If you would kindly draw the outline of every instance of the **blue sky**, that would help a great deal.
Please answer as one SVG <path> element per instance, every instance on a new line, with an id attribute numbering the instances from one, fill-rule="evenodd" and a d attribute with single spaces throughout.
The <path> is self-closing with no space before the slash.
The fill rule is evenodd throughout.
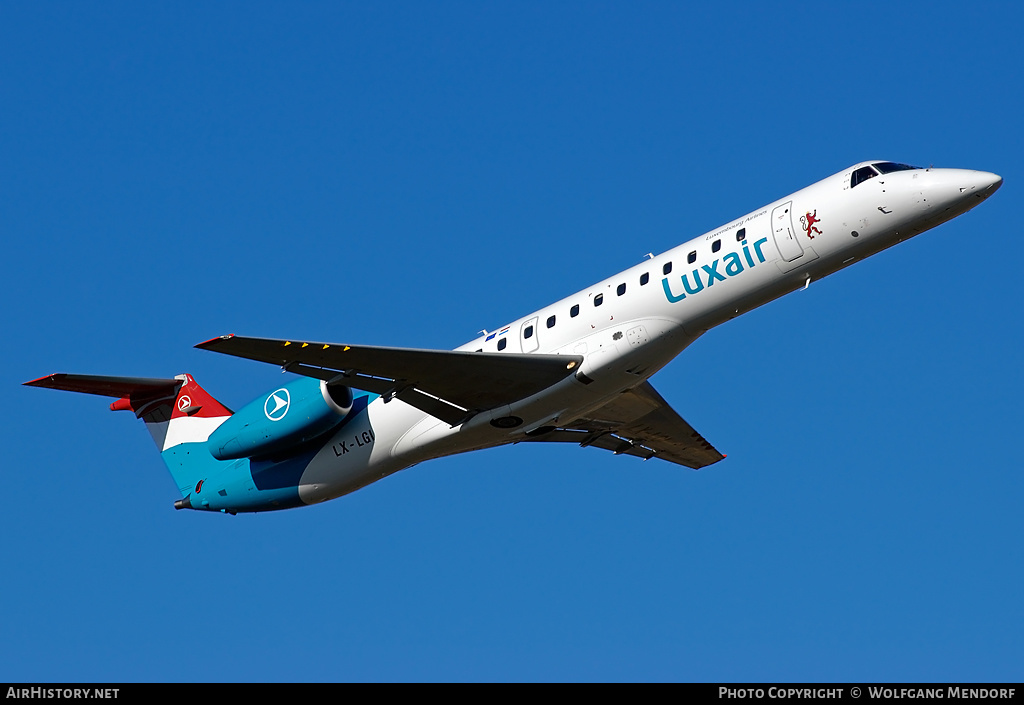
<path id="1" fill-rule="evenodd" d="M 0 8 L 0 229 L 3 238 L 4 406 L 0 681 L 384 680 L 1019 681 L 1024 677 L 1021 421 L 1019 188 L 1022 183 L 1020 8 L 1010 3 L 687 4 L 683 3 L 333 3 L 3 4 Z M 56 371 L 164 377 L 187 371 L 218 399 L 236 409 L 283 378 L 273 367 L 194 350 L 192 345 L 222 333 L 448 349 L 863 159 L 993 170 L 1006 180 L 992 200 L 951 223 L 714 330 L 652 379 L 655 387 L 729 459 L 700 472 L 573 447 L 511 447 L 433 461 L 316 508 L 233 517 L 172 510 L 177 493 L 142 425 L 96 398 L 20 387 L 22 382 Z"/>

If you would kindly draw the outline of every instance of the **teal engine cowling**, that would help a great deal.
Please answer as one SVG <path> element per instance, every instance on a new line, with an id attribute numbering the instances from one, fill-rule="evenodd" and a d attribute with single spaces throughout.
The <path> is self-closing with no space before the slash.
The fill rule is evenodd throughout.
<path id="1" fill-rule="evenodd" d="M 249 457 L 262 457 L 281 452 L 305 443 L 327 433 L 342 423 L 352 408 L 353 398 L 351 390 L 345 386 L 329 385 L 321 380 L 303 377 L 251 402 L 230 417 L 211 434 L 207 442 L 211 454 L 220 461 Z"/>

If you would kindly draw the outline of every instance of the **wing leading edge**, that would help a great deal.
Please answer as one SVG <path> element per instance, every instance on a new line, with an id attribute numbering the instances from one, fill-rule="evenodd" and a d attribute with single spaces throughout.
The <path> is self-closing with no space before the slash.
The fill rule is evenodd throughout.
<path id="1" fill-rule="evenodd" d="M 720 461 L 725 457 L 678 415 L 647 381 L 620 395 L 585 418 L 578 419 L 564 427 L 557 428 L 525 440 L 540 442 L 572 442 L 646 459 L 656 458 L 694 469 L 698 469 Z"/>
<path id="2" fill-rule="evenodd" d="M 397 398 L 454 426 L 461 424 L 479 412 L 509 404 L 542 391 L 574 373 L 583 360 L 582 356 L 462 352 L 320 343 L 243 337 L 227 335 L 198 344 L 197 348 L 278 365 L 288 371 L 379 394 L 387 401 Z"/>

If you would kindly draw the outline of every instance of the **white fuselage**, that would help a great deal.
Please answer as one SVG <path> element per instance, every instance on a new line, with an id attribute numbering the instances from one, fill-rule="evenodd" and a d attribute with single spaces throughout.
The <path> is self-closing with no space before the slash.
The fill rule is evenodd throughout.
<path id="1" fill-rule="evenodd" d="M 298 492 L 305 503 L 323 501 L 354 490 L 387 475 L 427 459 L 514 442 L 543 425 L 566 424 L 607 403 L 611 397 L 643 382 L 709 329 L 739 315 L 964 213 L 992 194 L 1002 182 L 994 173 L 955 169 L 904 169 L 859 180 L 873 162 L 863 162 L 748 214 L 461 346 L 460 351 L 573 354 L 585 357 L 578 373 L 530 398 L 475 416 L 457 428 L 396 400 L 386 404 L 380 397 L 371 403 L 361 424 L 373 429 L 376 441 L 365 449 L 365 456 L 340 464 L 328 443 L 303 475 Z M 522 419 L 522 424 L 512 429 L 497 428 L 489 422 L 508 415 Z"/>

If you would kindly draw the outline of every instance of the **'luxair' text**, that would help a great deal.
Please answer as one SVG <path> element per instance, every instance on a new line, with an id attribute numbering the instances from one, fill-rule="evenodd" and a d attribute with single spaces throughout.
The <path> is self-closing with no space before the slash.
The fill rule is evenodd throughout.
<path id="1" fill-rule="evenodd" d="M 664 292 L 669 302 L 674 303 L 681 301 L 686 298 L 687 294 L 693 295 L 702 291 L 705 287 L 709 288 L 717 281 L 725 281 L 726 276 L 735 276 L 744 271 L 745 267 L 739 253 L 732 252 L 723 256 L 721 260 L 716 259 L 709 265 L 704 265 L 699 269 L 692 270 L 692 283 L 688 274 L 682 274 L 681 279 L 685 292 L 677 295 L 673 293 L 666 276 L 662 281 Z M 754 251 L 759 262 L 764 263 L 766 259 L 760 247 L 769 240 L 763 238 L 753 243 Z M 756 265 L 746 241 L 742 251 L 748 267 L 752 268 Z M 720 263 L 724 263 L 724 272 L 719 272 L 718 267 Z M 701 271 L 706 277 L 702 280 Z"/>

